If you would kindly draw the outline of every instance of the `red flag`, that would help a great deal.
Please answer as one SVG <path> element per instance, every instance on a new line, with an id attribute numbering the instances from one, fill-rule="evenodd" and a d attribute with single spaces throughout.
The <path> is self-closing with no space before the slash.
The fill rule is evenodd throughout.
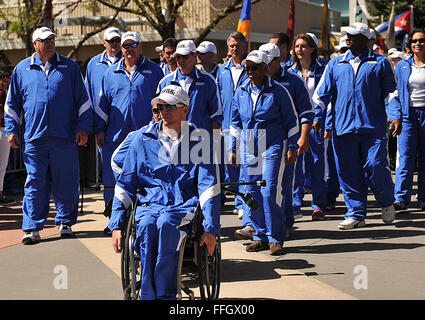
<path id="1" fill-rule="evenodd" d="M 295 17 L 295 2 L 294 0 L 290 0 L 289 15 L 287 29 L 287 33 L 290 39 L 290 41 L 292 41 L 294 37 L 294 33 Z"/>

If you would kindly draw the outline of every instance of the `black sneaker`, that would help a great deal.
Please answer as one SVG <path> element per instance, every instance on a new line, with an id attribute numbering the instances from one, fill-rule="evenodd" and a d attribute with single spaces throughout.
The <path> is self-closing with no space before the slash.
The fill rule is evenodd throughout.
<path id="1" fill-rule="evenodd" d="M 12 199 L 9 199 L 3 196 L 3 197 L 0 198 L 0 206 L 6 206 L 16 204 L 16 200 Z"/>
<path id="2" fill-rule="evenodd" d="M 408 205 L 407 204 L 406 202 L 399 201 L 395 201 L 397 202 L 394 202 L 394 207 L 396 211 L 402 211 L 407 210 Z"/>

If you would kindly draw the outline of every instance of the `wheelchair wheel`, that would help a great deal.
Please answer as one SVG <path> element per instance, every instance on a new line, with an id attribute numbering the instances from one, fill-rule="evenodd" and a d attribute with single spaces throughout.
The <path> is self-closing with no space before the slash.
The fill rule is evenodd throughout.
<path id="1" fill-rule="evenodd" d="M 122 252 L 121 257 L 121 272 L 122 286 L 125 300 L 135 300 L 140 299 L 141 277 L 142 273 L 142 269 L 140 257 L 134 250 L 134 244 L 136 236 L 135 210 L 131 210 L 126 225 L 125 232 L 123 236 Z"/>
<path id="2" fill-rule="evenodd" d="M 217 243 L 214 252 L 212 256 L 209 256 L 206 246 L 198 246 L 198 255 L 197 259 L 198 273 L 198 280 L 201 298 L 203 300 L 217 300 L 219 296 L 220 283 L 221 279 L 221 242 L 219 234 L 216 238 Z"/>

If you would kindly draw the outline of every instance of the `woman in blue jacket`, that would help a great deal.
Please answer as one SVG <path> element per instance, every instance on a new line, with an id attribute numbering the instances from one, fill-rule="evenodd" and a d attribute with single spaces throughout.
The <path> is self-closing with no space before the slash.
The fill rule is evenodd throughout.
<path id="1" fill-rule="evenodd" d="M 282 202 L 283 188 L 291 188 L 291 185 L 284 185 L 282 177 L 285 163 L 295 163 L 299 125 L 294 104 L 287 89 L 267 75 L 267 64 L 269 59 L 266 53 L 258 50 L 253 50 L 242 63 L 249 78 L 235 93 L 232 106 L 232 122 L 230 130 L 232 137 L 232 151 L 230 157 L 231 164 L 237 167 L 237 139 L 240 138 L 241 177 L 248 182 L 266 180 L 266 187 L 252 186 L 247 186 L 246 191 L 251 194 L 259 206 L 257 211 L 245 205 L 244 212 L 248 214 L 256 233 L 253 237 L 253 242 L 245 248 L 248 252 L 252 252 L 269 249 L 272 255 L 282 254 L 285 231 L 285 217 L 283 213 Z M 284 154 L 285 147 L 288 152 Z"/>
<path id="2" fill-rule="evenodd" d="M 409 37 L 407 44 L 412 53 L 410 57 L 399 62 L 396 68 L 396 74 L 403 116 L 403 129 L 398 139 L 398 151 L 399 155 L 397 161 L 395 191 L 395 201 L 394 205 L 396 210 L 405 210 L 410 203 L 411 199 L 414 165 L 417 152 L 418 154 L 418 193 L 417 198 L 419 202 L 421 209 L 425 211 L 425 29 L 420 29 L 412 32 Z"/>
<path id="3" fill-rule="evenodd" d="M 315 118 L 313 124 L 310 134 L 310 149 L 304 154 L 299 156 L 296 166 L 295 173 L 293 206 L 294 204 L 294 213 L 299 213 L 303 198 L 305 189 L 311 188 L 312 194 L 312 207 L 313 209 L 312 220 L 323 220 L 325 217 L 325 211 L 327 204 L 327 184 L 325 178 L 325 155 L 327 142 L 323 138 L 323 132 L 318 128 L 324 128 L 324 120 Z M 302 78 L 305 82 L 311 98 L 318 84 L 326 66 L 323 60 L 318 60 L 318 49 L 314 40 L 307 34 L 300 33 L 294 38 L 294 46 L 293 59 L 295 63 L 289 70 Z"/>

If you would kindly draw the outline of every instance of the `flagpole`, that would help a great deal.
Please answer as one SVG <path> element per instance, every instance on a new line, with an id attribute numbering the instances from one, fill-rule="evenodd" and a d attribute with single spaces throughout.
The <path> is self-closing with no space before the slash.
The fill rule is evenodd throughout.
<path id="1" fill-rule="evenodd" d="M 411 30 L 409 31 L 413 32 L 414 28 L 414 17 L 413 6 L 414 8 L 413 4 L 411 5 L 410 6 L 410 11 L 411 11 L 410 15 L 410 19 L 411 21 L 410 20 Z"/>

